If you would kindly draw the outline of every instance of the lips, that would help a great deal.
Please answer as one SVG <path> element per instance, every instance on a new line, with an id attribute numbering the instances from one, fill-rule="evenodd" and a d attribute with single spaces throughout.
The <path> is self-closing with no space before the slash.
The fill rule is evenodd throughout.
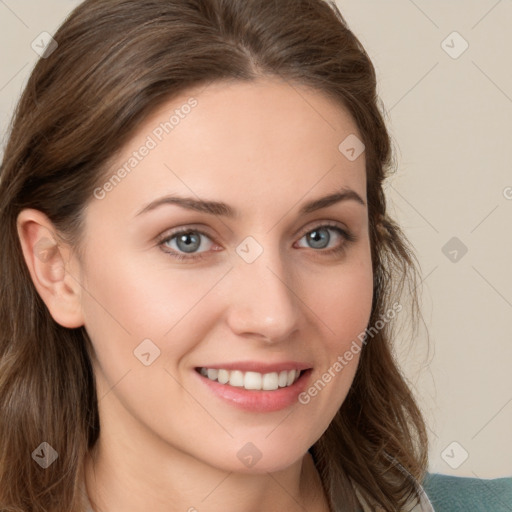
<path id="1" fill-rule="evenodd" d="M 313 369 L 311 365 L 292 361 L 277 363 L 239 362 L 214 364 L 202 367 L 195 367 L 195 373 L 207 391 L 222 401 L 236 407 L 250 412 L 265 413 L 281 410 L 298 404 L 298 396 L 309 383 Z"/>

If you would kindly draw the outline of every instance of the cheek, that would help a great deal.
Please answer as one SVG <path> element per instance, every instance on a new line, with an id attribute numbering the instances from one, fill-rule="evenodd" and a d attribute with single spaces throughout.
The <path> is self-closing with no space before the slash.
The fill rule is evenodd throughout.
<path id="1" fill-rule="evenodd" d="M 168 366 L 174 368 L 193 347 L 196 339 L 201 339 L 208 328 L 208 315 L 212 313 L 215 305 L 208 303 L 208 293 L 223 274 L 223 270 L 215 269 L 201 273 L 201 278 L 191 279 L 192 270 L 187 271 L 170 268 L 164 257 L 149 266 L 145 254 L 125 256 L 113 250 L 112 245 L 102 243 L 90 248 L 84 279 L 82 307 L 84 312 L 85 326 L 94 347 L 98 362 L 107 381 L 112 385 L 129 370 L 140 370 L 143 364 L 139 357 L 149 352 L 153 367 Z M 183 336 L 184 328 L 188 333 L 193 332 L 195 336 Z M 197 322 L 198 311 L 201 313 L 201 322 Z"/>
<path id="2" fill-rule="evenodd" d="M 373 296 L 373 275 L 370 254 L 355 254 L 351 261 L 347 261 L 347 265 L 341 265 L 335 270 L 308 278 L 308 284 L 305 294 L 311 307 L 318 317 L 318 322 L 325 328 L 327 349 L 332 355 L 343 352 L 360 333 L 365 331 L 370 318 Z"/>
<path id="3" fill-rule="evenodd" d="M 362 348 L 362 341 L 370 319 L 373 296 L 373 277 L 371 259 L 367 253 L 354 256 L 352 261 L 340 266 L 329 275 L 327 273 L 308 279 L 306 295 L 310 300 L 311 307 L 318 318 L 316 324 L 323 334 L 320 338 L 323 350 L 321 362 L 315 374 L 310 387 L 299 397 L 299 401 L 309 413 L 323 419 L 318 425 L 318 436 L 326 428 L 343 402 L 349 390 L 356 372 Z"/>
<path id="4" fill-rule="evenodd" d="M 182 271 L 171 272 L 164 262 L 162 266 L 148 265 L 143 256 L 126 258 L 115 258 L 107 252 L 103 254 L 97 251 L 88 263 L 85 284 L 87 291 L 84 295 L 83 305 L 86 315 L 86 322 L 92 327 L 101 323 L 103 328 L 110 330 L 117 330 L 131 337 L 135 342 L 138 338 L 152 337 L 161 339 L 190 312 L 211 287 L 209 276 L 203 274 L 202 281 L 195 280 L 191 283 L 190 275 Z M 216 277 L 212 275 L 212 283 Z"/>

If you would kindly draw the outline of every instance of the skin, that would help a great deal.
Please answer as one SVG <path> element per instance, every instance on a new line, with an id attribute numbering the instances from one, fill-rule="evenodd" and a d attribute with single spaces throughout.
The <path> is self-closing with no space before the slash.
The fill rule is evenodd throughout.
<path id="1" fill-rule="evenodd" d="M 99 441 L 83 467 L 88 496 L 98 511 L 233 511 L 328 510 L 317 472 L 307 451 L 327 428 L 350 388 L 358 364 L 358 354 L 306 405 L 297 402 L 283 410 L 261 413 L 244 411 L 218 398 L 197 378 L 194 368 L 212 363 L 240 361 L 307 361 L 313 368 L 309 383 L 315 382 L 367 327 L 370 316 L 373 286 L 367 207 L 349 199 L 305 215 L 298 215 L 301 205 L 345 187 L 354 190 L 366 202 L 365 154 L 350 162 L 337 148 L 350 133 L 362 138 L 348 111 L 316 91 L 268 78 L 249 83 L 215 83 L 172 99 L 147 118 L 113 164 L 106 179 L 128 160 L 159 124 L 193 95 L 199 103 L 104 199 L 91 198 L 86 210 L 82 259 L 61 240 L 50 221 L 40 211 L 24 210 L 18 218 L 19 235 L 32 279 L 55 321 L 67 327 L 85 326 L 94 347 L 93 367 L 97 381 L 101 429 Z M 143 206 L 168 193 L 222 202 L 240 211 L 238 217 L 232 219 L 165 205 L 137 217 Z M 191 261 L 175 259 L 166 251 L 183 249 L 175 239 L 159 245 L 159 236 L 181 227 L 205 231 L 198 251 L 204 258 Z M 324 231 L 326 249 L 314 247 L 308 234 L 329 222 L 351 232 L 357 239 L 349 243 L 333 230 Z M 147 367 L 134 356 L 134 350 L 147 338 L 160 349 L 160 356 Z M 250 265 L 235 250 L 250 235 L 264 250 Z M 249 469 L 236 455 L 248 441 L 258 448 L 262 458 Z M 37 258 L 37 246 L 56 242 L 45 258 Z M 334 247 L 343 247 L 339 254 L 325 252 Z"/>

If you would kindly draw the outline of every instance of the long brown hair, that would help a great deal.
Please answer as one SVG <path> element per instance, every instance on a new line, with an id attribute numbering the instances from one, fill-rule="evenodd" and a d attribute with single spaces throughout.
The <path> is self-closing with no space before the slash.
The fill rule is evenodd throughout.
<path id="1" fill-rule="evenodd" d="M 1 168 L 0 185 L 0 413 L 0 510 L 12 512 L 82 512 L 84 499 L 79 490 L 84 457 L 97 441 L 100 427 L 94 378 L 90 361 L 92 346 L 84 328 L 67 329 L 55 322 L 36 291 L 23 258 L 16 227 L 17 216 L 23 208 L 34 208 L 45 213 L 65 240 L 79 248 L 84 209 L 105 174 L 109 160 L 116 155 L 144 119 L 167 100 L 189 88 L 221 80 L 250 81 L 262 76 L 276 76 L 293 84 L 305 85 L 330 97 L 348 109 L 357 124 L 366 147 L 367 193 L 374 290 L 370 327 L 381 321 L 408 284 L 409 318 L 415 326 L 418 318 L 418 264 L 411 246 L 395 221 L 387 214 L 383 183 L 393 169 L 391 145 L 376 92 L 376 76 L 372 63 L 333 2 L 319 0 L 87 0 L 77 7 L 54 35 L 59 47 L 38 61 L 28 81 L 13 118 Z M 401 509 L 424 477 L 427 459 L 427 437 L 422 416 L 393 356 L 394 321 L 388 321 L 366 338 L 355 379 L 348 395 L 326 432 L 311 449 L 333 510 L 357 510 L 357 493 L 388 511 Z M 30 455 L 45 441 L 58 452 L 58 462 L 43 471 Z"/>

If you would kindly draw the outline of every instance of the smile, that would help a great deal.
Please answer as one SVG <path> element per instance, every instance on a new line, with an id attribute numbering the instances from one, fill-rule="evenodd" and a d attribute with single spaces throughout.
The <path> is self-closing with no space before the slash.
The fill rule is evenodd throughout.
<path id="1" fill-rule="evenodd" d="M 244 372 L 239 370 L 216 369 L 206 368 L 203 367 L 198 370 L 200 374 L 212 381 L 222 384 L 234 387 L 243 388 L 247 390 L 262 391 L 272 391 L 292 386 L 299 378 L 301 374 L 301 369 L 284 370 L 279 372 L 262 373 L 251 371 Z"/>

